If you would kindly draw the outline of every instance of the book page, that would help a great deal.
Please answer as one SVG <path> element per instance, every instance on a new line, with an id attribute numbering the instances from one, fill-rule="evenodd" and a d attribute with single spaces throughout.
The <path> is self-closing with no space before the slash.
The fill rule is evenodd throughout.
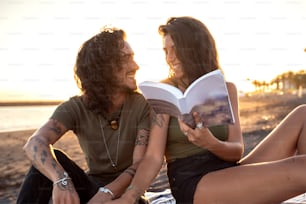
<path id="1" fill-rule="evenodd" d="M 228 93 L 226 85 L 223 76 L 220 71 L 221 70 L 216 70 L 214 71 L 209 73 L 205 75 L 204 75 L 192 83 L 188 88 L 184 94 L 184 96 L 186 99 L 186 103 L 187 109 L 182 113 L 190 113 L 191 109 L 196 105 L 203 104 L 207 101 L 218 100 L 218 98 L 223 98 L 223 97 L 228 95 Z"/>
<path id="2" fill-rule="evenodd" d="M 193 83 L 191 88 L 188 88 L 188 92 L 185 92 L 186 102 L 188 108 L 185 113 L 186 114 L 194 112 L 199 112 L 201 120 L 205 126 L 211 126 L 225 124 L 234 123 L 234 118 L 228 94 L 226 83 L 222 74 L 218 69 L 200 78 Z M 194 126 L 195 124 L 189 125 Z M 192 122 L 187 122 L 190 124 Z"/>
<path id="3" fill-rule="evenodd" d="M 183 120 L 190 126 L 194 128 L 195 126 L 193 119 L 192 112 L 198 112 L 203 123 L 206 127 L 234 123 L 234 117 L 231 105 L 225 80 L 220 70 L 215 70 L 195 80 L 187 89 L 184 94 L 180 90 L 173 86 L 164 83 L 156 82 L 144 82 L 139 84 L 139 87 L 145 97 L 151 104 L 157 113 L 166 113 L 172 116 L 178 117 L 179 116 L 183 116 Z M 174 104 L 177 108 L 170 104 Z"/>
<path id="4" fill-rule="evenodd" d="M 173 86 L 164 83 L 148 81 L 145 81 L 139 84 L 139 88 L 146 99 L 152 99 L 166 101 L 173 104 L 179 109 L 180 109 L 180 105 L 181 107 L 179 100 L 183 97 L 183 93 L 177 88 Z"/>

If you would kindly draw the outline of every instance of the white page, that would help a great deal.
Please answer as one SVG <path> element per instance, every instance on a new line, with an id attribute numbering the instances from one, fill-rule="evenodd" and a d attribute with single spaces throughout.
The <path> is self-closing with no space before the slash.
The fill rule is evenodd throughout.
<path id="1" fill-rule="evenodd" d="M 145 81 L 139 84 L 139 86 L 140 90 L 142 90 L 144 97 L 148 99 L 158 99 L 167 101 L 174 104 L 178 107 L 180 107 L 179 101 L 175 98 L 181 98 L 183 97 L 183 93 L 180 90 L 173 86 L 163 83 L 149 81 Z M 162 86 L 169 90 L 173 90 L 171 92 L 169 91 L 164 90 L 160 88 L 158 88 Z"/>
<path id="2" fill-rule="evenodd" d="M 188 95 L 187 99 L 186 97 L 186 102 L 188 109 L 184 110 L 184 113 L 189 113 L 191 110 L 193 106 L 200 104 L 204 104 L 204 102 L 208 100 L 212 100 L 217 98 L 226 96 L 227 94 L 227 90 L 226 85 L 224 81 L 223 75 L 221 74 L 220 70 L 216 70 L 216 71 L 211 72 L 202 77 L 201 77 L 192 84 L 193 85 L 188 88 L 184 94 L 184 96 Z M 194 89 L 195 82 L 197 82 L 197 87 L 201 87 L 200 88 Z M 202 78 L 206 78 L 205 79 L 201 81 Z M 203 93 L 199 94 L 199 92 L 200 91 Z"/>

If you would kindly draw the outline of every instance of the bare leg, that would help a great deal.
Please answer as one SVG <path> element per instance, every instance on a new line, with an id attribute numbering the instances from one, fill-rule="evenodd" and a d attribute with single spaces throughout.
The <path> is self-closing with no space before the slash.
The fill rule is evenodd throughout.
<path id="1" fill-rule="evenodd" d="M 263 140 L 245 157 L 239 162 L 242 164 L 248 164 L 260 162 L 271 161 L 282 159 L 286 158 L 295 154 L 306 154 L 306 105 L 300 105 L 287 115 L 277 127 Z"/>
<path id="2" fill-rule="evenodd" d="M 194 199 L 194 204 L 246 204 L 244 203 L 253 204 L 269 204 L 278 203 L 300 194 L 306 192 L 306 176 L 305 172 L 306 168 L 306 155 L 300 155 L 277 161 L 264 163 L 244 165 L 225 169 L 210 173 L 203 177 L 198 184 Z"/>

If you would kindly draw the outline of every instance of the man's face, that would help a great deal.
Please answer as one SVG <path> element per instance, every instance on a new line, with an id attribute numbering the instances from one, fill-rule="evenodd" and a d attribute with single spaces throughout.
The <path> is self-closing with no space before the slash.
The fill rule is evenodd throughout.
<path id="1" fill-rule="evenodd" d="M 117 75 L 124 89 L 125 88 L 132 90 L 136 90 L 137 89 L 136 78 L 135 80 L 136 71 L 140 68 L 134 60 L 134 53 L 130 45 L 125 40 L 123 49 L 121 50 L 123 55 L 122 58 L 122 68 L 123 68 Z"/>

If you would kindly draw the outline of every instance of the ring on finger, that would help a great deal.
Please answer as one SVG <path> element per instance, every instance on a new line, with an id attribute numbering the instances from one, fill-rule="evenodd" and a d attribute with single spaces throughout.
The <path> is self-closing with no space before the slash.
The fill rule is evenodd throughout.
<path id="1" fill-rule="evenodd" d="M 188 136 L 188 133 L 190 132 L 186 131 L 184 133 L 185 136 Z"/>
<path id="2" fill-rule="evenodd" d="M 201 129 L 203 128 L 203 123 L 202 122 L 198 122 L 196 125 L 196 128 Z"/>

